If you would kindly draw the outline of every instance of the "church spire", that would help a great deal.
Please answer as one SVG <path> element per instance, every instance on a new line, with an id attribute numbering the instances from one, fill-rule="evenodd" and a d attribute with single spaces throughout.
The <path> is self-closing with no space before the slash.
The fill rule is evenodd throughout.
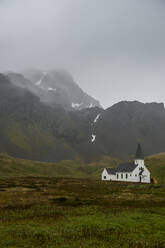
<path id="1" fill-rule="evenodd" d="M 137 148 L 136 155 L 136 159 L 144 159 L 144 153 L 142 151 L 140 143 L 139 143 Z"/>

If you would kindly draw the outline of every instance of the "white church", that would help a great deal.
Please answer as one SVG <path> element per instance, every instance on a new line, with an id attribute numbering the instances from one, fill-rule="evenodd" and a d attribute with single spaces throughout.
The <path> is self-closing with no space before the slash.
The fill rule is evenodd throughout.
<path id="1" fill-rule="evenodd" d="M 116 181 L 133 182 L 150 183 L 150 173 L 144 163 L 144 155 L 141 148 L 140 144 L 138 144 L 136 155 L 134 162 L 121 164 L 116 168 L 105 168 L 102 173 L 102 180 L 111 181 Z"/>

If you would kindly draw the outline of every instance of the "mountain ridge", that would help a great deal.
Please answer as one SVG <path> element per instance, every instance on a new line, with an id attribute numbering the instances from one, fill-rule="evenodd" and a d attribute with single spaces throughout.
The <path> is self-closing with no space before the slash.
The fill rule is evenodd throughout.
<path id="1" fill-rule="evenodd" d="M 9 155 L 26 159 L 54 162 L 66 159 L 72 160 L 79 159 L 89 162 L 100 158 L 104 156 L 127 158 L 134 155 L 137 143 L 140 139 L 146 155 L 162 152 L 164 152 L 165 142 L 165 111 L 163 103 L 143 103 L 136 101 L 122 101 L 105 110 L 97 106 L 92 108 L 87 108 L 80 110 L 71 111 L 64 109 L 62 105 L 58 104 L 49 105 L 41 101 L 40 97 L 35 95 L 26 87 L 21 87 L 23 78 L 27 86 L 27 82 L 24 76 L 18 74 L 11 78 L 11 74 L 6 75 L 0 74 L 0 137 L 1 141 L 0 146 L 0 152 L 7 152 Z M 36 87 L 33 83 L 32 87 Z"/>
<path id="2" fill-rule="evenodd" d="M 80 110 L 86 108 L 97 107 L 101 107 L 100 103 L 92 97 L 85 93 L 78 85 L 74 80 L 70 73 L 63 70 L 39 71 L 41 70 L 28 70 L 23 72 L 25 74 L 15 73 L 10 73 L 5 74 L 9 77 L 13 84 L 17 86 L 23 87 L 27 87 L 31 92 L 40 97 L 41 101 L 51 106 L 57 105 L 61 105 L 65 110 Z"/>

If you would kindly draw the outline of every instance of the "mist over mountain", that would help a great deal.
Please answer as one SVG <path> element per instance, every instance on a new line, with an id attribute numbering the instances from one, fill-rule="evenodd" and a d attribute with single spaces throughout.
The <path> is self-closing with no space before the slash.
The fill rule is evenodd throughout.
<path id="1" fill-rule="evenodd" d="M 0 74 L 0 152 L 6 152 L 13 156 L 28 159 L 47 161 L 58 161 L 66 159 L 81 159 L 85 161 L 92 161 L 106 155 L 116 157 L 128 157 L 133 156 L 138 141 L 142 143 L 146 155 L 164 151 L 165 143 L 165 111 L 163 103 L 141 103 L 137 101 L 129 102 L 128 101 L 120 102 L 105 110 L 98 106 L 92 107 L 84 100 L 84 107 L 87 103 L 88 108 L 76 110 L 70 106 L 66 108 L 62 92 L 56 100 L 56 94 L 51 95 L 53 100 L 49 102 L 42 100 L 49 96 L 49 89 L 56 87 L 57 91 L 64 89 L 65 92 L 70 91 L 70 87 L 77 90 L 78 94 L 83 91 L 71 80 L 65 88 L 66 81 L 60 85 L 59 81 L 54 81 L 54 73 L 46 73 L 46 78 L 41 80 L 41 76 L 45 77 L 44 72 L 35 78 L 33 74 L 34 81 L 29 77 L 14 73 L 9 73 L 8 75 Z M 68 104 L 71 104 L 70 97 L 68 92 Z M 91 96 L 86 99 L 91 101 Z M 74 92 L 74 97 L 78 97 Z M 55 72 L 55 79 L 57 75 Z M 66 76 L 68 81 L 68 74 Z"/>
<path id="2" fill-rule="evenodd" d="M 47 70 L 58 68 L 64 68 L 73 74 L 76 81 L 85 92 L 99 100 L 103 106 L 107 108 L 122 100 L 149 102 L 153 101 L 158 102 L 165 102 L 164 94 L 165 86 L 165 72 L 164 68 L 165 60 L 165 34 L 164 30 L 165 22 L 165 5 L 163 0 L 134 1 L 130 0 L 101 0 L 69 0 L 11 0 L 0 0 L 0 28 L 1 32 L 0 41 L 0 71 L 12 70 L 19 72 L 26 68 L 41 68 Z M 81 102 L 74 101 L 75 104 L 81 104 Z"/>
<path id="3" fill-rule="evenodd" d="M 0 148 L 0 152 L 6 152 L 12 155 L 17 157 L 34 159 L 35 160 L 52 161 L 61 159 L 63 157 L 66 159 L 74 159 L 72 149 L 67 148 L 63 141 L 54 136 L 60 124 L 60 120 L 67 118 L 67 114 L 65 112 L 62 108 L 52 108 L 40 102 L 40 99 L 29 91 L 29 90 L 12 85 L 8 78 L 2 75 L 0 77 L 0 135 L 1 141 Z"/>
<path id="4" fill-rule="evenodd" d="M 86 152 L 82 150 L 86 143 L 90 143 L 90 123 L 102 109 L 97 107 L 84 110 L 81 114 L 76 115 L 77 111 L 69 112 L 64 109 L 63 99 L 60 99 L 63 104 L 53 102 L 52 104 L 43 103 L 42 98 L 40 99 L 38 92 L 40 93 L 43 89 L 40 89 L 33 94 L 32 91 L 39 88 L 33 84 L 22 75 L 10 73 L 7 77 L 1 73 L 0 80 L 0 138 L 1 136 L 0 152 L 6 152 L 16 157 L 27 158 L 35 160 L 50 161 L 57 161 L 65 159 L 74 159 L 78 157 L 86 157 Z"/>
<path id="5" fill-rule="evenodd" d="M 39 97 L 42 102 L 47 104 L 51 106 L 56 105 L 60 105 L 66 110 L 80 110 L 86 108 L 96 107 L 101 107 L 100 103 L 96 100 L 90 96 L 85 93 L 75 82 L 72 77 L 69 73 L 63 70 L 42 71 L 33 69 L 29 70 L 24 70 L 23 74 L 13 73 L 9 73 L 7 74 L 13 84 L 17 86 L 29 89 L 33 93 Z"/>

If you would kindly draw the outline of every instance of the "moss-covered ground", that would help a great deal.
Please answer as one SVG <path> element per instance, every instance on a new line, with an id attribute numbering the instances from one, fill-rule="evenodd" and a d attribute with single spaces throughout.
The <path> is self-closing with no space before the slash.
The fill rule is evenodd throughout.
<path id="1" fill-rule="evenodd" d="M 14 178 L 1 178 L 0 183 L 0 247 L 4 248 L 8 247 L 12 248 L 19 247 L 31 248 L 35 247 L 52 248 L 76 248 L 80 247 L 85 248 L 91 247 L 102 248 L 116 248 L 120 247 L 127 248 L 165 248 L 165 186 L 161 185 L 148 185 L 102 182 L 98 180 L 57 178 L 31 177 L 16 177 Z"/>

